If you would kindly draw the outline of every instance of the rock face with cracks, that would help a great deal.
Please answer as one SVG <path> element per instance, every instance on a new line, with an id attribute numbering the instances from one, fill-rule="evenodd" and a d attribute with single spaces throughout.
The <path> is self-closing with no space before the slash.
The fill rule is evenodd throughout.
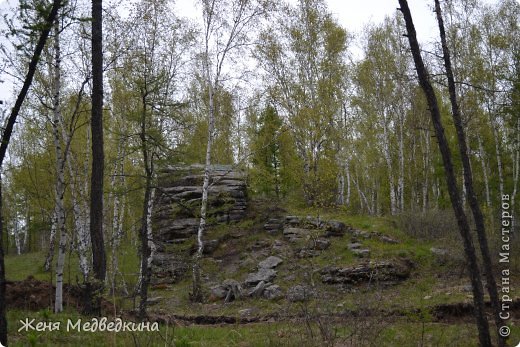
<path id="1" fill-rule="evenodd" d="M 158 182 L 152 217 L 153 241 L 157 248 L 152 260 L 152 283 L 176 283 L 185 275 L 189 267 L 190 255 L 185 252 L 174 251 L 176 245 L 195 239 L 200 221 L 200 210 L 202 195 L 202 186 L 204 174 L 204 165 L 195 165 L 185 166 L 170 166 L 159 171 Z M 230 165 L 212 165 L 210 171 L 210 183 L 208 199 L 207 226 L 217 223 L 232 223 L 240 221 L 244 218 L 247 206 L 247 194 L 245 178 L 245 174 Z M 211 254 L 218 246 L 219 240 L 206 240 L 207 244 L 204 250 L 205 255 Z"/>

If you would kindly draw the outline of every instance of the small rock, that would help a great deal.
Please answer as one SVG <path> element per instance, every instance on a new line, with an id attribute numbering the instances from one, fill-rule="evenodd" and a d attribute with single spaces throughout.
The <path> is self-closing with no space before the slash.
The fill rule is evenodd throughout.
<path id="1" fill-rule="evenodd" d="M 299 225 L 300 221 L 299 217 L 295 216 L 286 216 L 285 219 L 285 223 L 294 226 Z"/>
<path id="2" fill-rule="evenodd" d="M 242 293 L 242 288 L 239 282 L 235 280 L 231 279 L 226 279 L 222 284 L 222 285 L 227 291 L 225 299 L 225 302 L 230 302 L 234 300 L 236 300 L 240 298 Z"/>
<path id="3" fill-rule="evenodd" d="M 319 238 L 315 240 L 314 241 L 314 248 L 318 250 L 326 250 L 330 245 L 330 241 L 326 239 Z"/>
<path id="4" fill-rule="evenodd" d="M 277 285 L 271 285 L 267 287 L 266 287 L 263 292 L 263 297 L 269 300 L 275 300 L 280 298 L 283 297 L 283 292 L 281 288 Z"/>
<path id="5" fill-rule="evenodd" d="M 262 268 L 271 269 L 276 267 L 284 261 L 280 258 L 275 256 L 269 256 L 269 257 L 262 261 L 258 264 L 258 268 Z"/>
<path id="6" fill-rule="evenodd" d="M 245 281 L 246 284 L 250 286 L 255 285 L 262 281 L 266 282 L 270 282 L 276 275 L 277 273 L 278 272 L 272 269 L 261 268 L 255 273 L 250 273 L 247 277 Z"/>
<path id="7" fill-rule="evenodd" d="M 369 257 L 370 253 L 370 250 L 368 249 L 355 249 L 351 250 L 353 254 L 357 256 L 358 257 L 362 258 Z"/>
<path id="8" fill-rule="evenodd" d="M 285 247 L 284 248 L 284 243 L 280 240 L 275 240 L 272 247 L 272 250 L 278 253 L 283 252 Z"/>
<path id="9" fill-rule="evenodd" d="M 320 255 L 320 252 L 316 250 L 312 249 L 308 249 L 304 248 L 304 249 L 299 250 L 296 255 L 300 258 L 308 258 L 315 257 Z"/>
<path id="10" fill-rule="evenodd" d="M 222 285 L 218 285 L 210 288 L 211 293 L 211 297 L 215 298 L 216 299 L 223 299 L 226 297 L 227 293 L 227 289 Z"/>
<path id="11" fill-rule="evenodd" d="M 211 239 L 213 240 L 208 240 L 204 242 L 203 254 L 207 255 L 211 255 L 218 247 L 220 243 L 220 240 L 216 239 Z"/>
<path id="12" fill-rule="evenodd" d="M 424 300 L 428 300 L 432 298 L 432 296 L 428 295 L 423 298 Z"/>
<path id="13" fill-rule="evenodd" d="M 432 247 L 430 250 L 433 254 L 440 256 L 447 256 L 449 254 L 448 250 L 445 249 Z"/>
<path id="14" fill-rule="evenodd" d="M 160 302 L 163 298 L 161 297 L 151 297 L 153 298 L 148 298 L 147 300 L 147 304 L 150 305 L 154 305 Z"/>
<path id="15" fill-rule="evenodd" d="M 332 231 L 334 233 L 338 234 L 338 236 L 342 236 L 345 232 L 346 230 L 346 226 L 343 222 L 331 220 L 327 222 L 326 227 L 328 231 Z"/>
<path id="16" fill-rule="evenodd" d="M 239 315 L 243 317 L 246 316 L 251 316 L 255 311 L 255 309 L 253 308 L 247 308 L 238 311 Z"/>
<path id="17" fill-rule="evenodd" d="M 314 293 L 312 289 L 302 285 L 297 285 L 295 286 L 290 288 L 288 291 L 286 296 L 288 301 L 293 302 L 302 302 L 307 300 L 313 297 Z"/>
<path id="18" fill-rule="evenodd" d="M 307 237 L 311 234 L 311 230 L 307 229 L 300 228 L 286 227 L 283 232 L 284 237 L 288 239 L 289 241 L 294 242 L 298 240 L 299 239 L 303 239 Z"/>
<path id="19" fill-rule="evenodd" d="M 365 231 L 361 230 L 355 230 L 353 233 L 353 235 L 357 237 L 361 237 L 367 239 L 369 239 L 371 236 L 370 232 Z"/>
<path id="20" fill-rule="evenodd" d="M 359 243 L 355 242 L 357 243 L 349 243 L 347 246 L 349 250 L 359 249 L 362 245 L 363 244 Z"/>
<path id="21" fill-rule="evenodd" d="M 305 220 L 307 224 L 315 228 L 319 228 L 322 227 L 323 223 L 323 221 L 318 217 L 319 218 L 315 218 L 311 216 L 306 216 L 306 218 Z"/>
<path id="22" fill-rule="evenodd" d="M 388 236 L 384 235 L 380 237 L 380 240 L 383 242 L 391 244 L 396 244 L 400 242 Z"/>
<path id="23" fill-rule="evenodd" d="M 264 225 L 264 230 L 265 230 L 270 234 L 275 234 L 282 230 L 283 226 L 283 222 L 279 219 L 274 218 L 270 218 Z"/>
<path id="24" fill-rule="evenodd" d="M 250 250 L 258 250 L 269 247 L 270 246 L 270 242 L 265 240 L 258 240 L 249 247 L 247 248 Z"/>
<path id="25" fill-rule="evenodd" d="M 262 294 L 267 285 L 265 281 L 260 281 L 252 291 L 250 291 L 248 295 L 254 297 L 260 297 Z"/>

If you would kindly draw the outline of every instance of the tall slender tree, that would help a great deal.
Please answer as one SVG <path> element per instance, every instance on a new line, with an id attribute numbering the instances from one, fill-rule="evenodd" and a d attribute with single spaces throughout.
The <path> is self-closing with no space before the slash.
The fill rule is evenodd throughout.
<path id="1" fill-rule="evenodd" d="M 429 79 L 429 75 L 421 55 L 418 40 L 417 42 L 416 32 L 407 0 L 399 0 L 400 9 L 405 19 L 407 34 L 415 65 L 420 85 L 423 90 L 426 97 L 439 147 L 442 157 L 447 184 L 451 202 L 457 221 L 460 233 L 462 237 L 465 253 L 468 263 L 470 277 L 473 289 L 473 299 L 475 310 L 475 315 L 479 336 L 481 346 L 492 346 L 489 330 L 489 325 L 485 313 L 483 289 L 480 272 L 471 234 L 468 220 L 463 208 L 460 192 L 457 186 L 451 154 L 449 146 L 441 119 L 441 114 L 436 94 Z"/>
<path id="2" fill-rule="evenodd" d="M 53 24 L 57 16 L 58 11 L 62 4 L 62 0 L 54 0 L 50 9 L 44 17 L 43 27 L 41 27 L 41 31 L 28 67 L 27 73 L 21 90 L 16 100 L 1 137 L 0 148 L 0 171 L 3 164 L 16 120 L 30 87 L 42 52 Z M 6 307 L 6 288 L 5 269 L 3 245 L 3 226 L 1 184 L 1 176 L 0 179 L 0 342 L 7 347 L 7 330 Z"/>
<path id="3" fill-rule="evenodd" d="M 207 85 L 208 99 L 208 137 L 206 147 L 205 166 L 202 190 L 202 197 L 199 228 L 197 234 L 198 247 L 193 260 L 193 283 L 191 296 L 193 301 L 203 301 L 200 278 L 200 261 L 202 257 L 204 246 L 203 238 L 206 227 L 207 204 L 212 160 L 212 149 L 214 137 L 216 108 L 215 99 L 222 82 L 224 64 L 233 51 L 248 44 L 249 38 L 249 29 L 257 18 L 265 13 L 270 3 L 269 1 L 234 0 L 229 2 L 216 0 L 203 0 L 204 40 L 204 49 L 202 56 L 203 77 Z"/>
<path id="4" fill-rule="evenodd" d="M 469 204 L 472 211 L 476 227 L 477 237 L 480 247 L 487 284 L 487 288 L 489 293 L 494 313 L 495 322 L 497 327 L 498 345 L 501 347 L 505 345 L 505 339 L 501 337 L 498 332 L 504 323 L 500 316 L 501 311 L 495 278 L 494 278 L 492 262 L 489 250 L 488 242 L 485 230 L 484 218 L 474 189 L 472 170 L 468 153 L 468 148 L 458 101 L 450 54 L 447 43 L 441 6 L 439 0 L 435 0 L 435 10 L 439 28 L 444 64 L 447 76 L 452 115 L 457 135 L 460 155 L 463 167 L 464 183 Z"/>
<path id="5" fill-rule="evenodd" d="M 102 40 L 102 0 L 92 0 L 92 102 L 91 121 L 92 143 L 92 164 L 91 187 L 90 222 L 90 229 L 93 259 L 93 270 L 95 278 L 102 283 L 105 280 L 106 272 L 106 262 L 103 233 L 103 189 L 104 167 L 103 128 L 103 63 Z"/>

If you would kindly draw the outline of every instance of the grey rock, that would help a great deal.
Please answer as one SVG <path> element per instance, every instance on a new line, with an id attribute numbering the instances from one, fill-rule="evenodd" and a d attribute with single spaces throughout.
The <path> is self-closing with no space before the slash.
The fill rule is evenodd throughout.
<path id="1" fill-rule="evenodd" d="M 315 249 L 320 250 L 326 250 L 330 245 L 330 241 L 326 239 L 321 238 L 317 238 L 319 239 L 314 240 L 313 245 Z"/>
<path id="2" fill-rule="evenodd" d="M 349 250 L 359 249 L 362 245 L 363 244 L 359 243 L 355 242 L 356 243 L 349 243 L 347 246 Z"/>
<path id="3" fill-rule="evenodd" d="M 283 292 L 279 285 L 271 285 L 267 287 L 266 287 L 263 292 L 263 297 L 269 300 L 275 300 L 280 298 L 283 297 Z"/>
<path id="4" fill-rule="evenodd" d="M 267 283 L 264 281 L 260 281 L 248 294 L 249 296 L 256 297 L 260 297 L 267 286 Z"/>
<path id="5" fill-rule="evenodd" d="M 353 249 L 351 250 L 354 255 L 358 257 L 363 258 L 369 257 L 370 253 L 370 250 L 368 249 Z"/>
<path id="6" fill-rule="evenodd" d="M 353 233 L 354 236 L 357 237 L 361 237 L 367 239 L 369 239 L 371 237 L 371 233 L 366 231 L 360 230 L 354 230 Z"/>
<path id="7" fill-rule="evenodd" d="M 288 239 L 289 241 L 294 242 L 306 238 L 311 234 L 311 230 L 302 228 L 286 227 L 283 232 L 284 237 Z"/>
<path id="8" fill-rule="evenodd" d="M 305 220 L 307 224 L 309 224 L 315 228 L 320 228 L 324 224 L 322 220 L 319 218 L 315 218 L 311 216 L 307 216 Z"/>
<path id="9" fill-rule="evenodd" d="M 410 261 L 402 260 L 397 260 L 395 261 L 382 261 L 366 263 L 350 267 L 327 267 L 321 270 L 322 282 L 328 284 L 356 284 L 376 281 L 385 283 L 394 283 L 405 280 L 410 276 L 412 263 Z"/>
<path id="10" fill-rule="evenodd" d="M 291 302 L 301 302 L 306 301 L 315 296 L 315 295 L 314 291 L 310 288 L 306 286 L 301 285 L 297 285 L 288 289 L 286 296 L 287 300 Z"/>
<path id="11" fill-rule="evenodd" d="M 343 235 L 346 231 L 346 226 L 343 222 L 332 220 L 331 220 L 326 223 L 326 228 L 331 231 Z"/>
<path id="12" fill-rule="evenodd" d="M 275 251 L 282 251 L 284 248 L 284 243 L 280 240 L 275 240 L 273 244 L 272 249 Z"/>
<path id="13" fill-rule="evenodd" d="M 213 253 L 218 247 L 220 243 L 220 240 L 218 239 L 214 239 L 210 240 L 206 240 L 204 243 L 203 254 L 209 255 Z"/>
<path id="14" fill-rule="evenodd" d="M 154 305 L 160 302 L 163 298 L 161 297 L 152 297 L 147 299 L 147 304 L 150 305 Z"/>
<path id="15" fill-rule="evenodd" d="M 242 295 L 242 289 L 241 285 L 238 281 L 231 279 L 226 279 L 222 284 L 222 285 L 227 291 L 226 297 L 225 298 L 225 302 L 231 302 L 231 301 L 239 299 Z"/>
<path id="16" fill-rule="evenodd" d="M 284 261 L 280 258 L 275 256 L 269 256 L 269 257 L 262 261 L 258 264 L 258 268 L 262 268 L 271 269 L 276 267 Z"/>
<path id="17" fill-rule="evenodd" d="M 262 281 L 267 282 L 269 282 L 276 277 L 277 271 L 276 271 L 272 269 L 261 268 L 255 273 L 249 273 L 245 281 L 246 285 L 255 285 Z"/>
<path id="18" fill-rule="evenodd" d="M 318 251 L 317 250 L 304 248 L 296 252 L 297 257 L 302 258 L 308 258 L 315 257 L 320 255 L 320 252 Z"/>
<path id="19" fill-rule="evenodd" d="M 228 290 L 222 285 L 217 285 L 212 287 L 211 286 L 210 291 L 212 296 L 218 299 L 223 299 L 227 296 Z"/>
<path id="20" fill-rule="evenodd" d="M 449 255 L 449 251 L 445 249 L 432 247 L 430 250 L 434 255 L 441 256 L 445 256 Z"/>
<path id="21" fill-rule="evenodd" d="M 292 226 L 296 226 L 300 224 L 300 220 L 299 217 L 295 216 L 286 216 L 285 219 L 285 223 Z"/>
<path id="22" fill-rule="evenodd" d="M 380 240 L 383 242 L 391 244 L 395 244 L 399 243 L 399 241 L 392 238 L 388 236 L 384 235 L 382 235 L 381 237 L 380 235 Z"/>
<path id="23" fill-rule="evenodd" d="M 283 228 L 283 223 L 280 219 L 274 218 L 270 218 L 264 225 L 264 230 L 265 230 L 270 234 L 276 234 L 282 230 Z"/>
<path id="24" fill-rule="evenodd" d="M 248 316 L 252 316 L 257 310 L 256 308 L 245 308 L 247 309 L 242 309 L 238 311 L 239 315 L 242 317 Z"/>

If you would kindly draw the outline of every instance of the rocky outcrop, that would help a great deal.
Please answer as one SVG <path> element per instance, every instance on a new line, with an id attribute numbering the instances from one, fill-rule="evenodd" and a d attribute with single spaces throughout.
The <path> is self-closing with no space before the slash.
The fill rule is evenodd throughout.
<path id="1" fill-rule="evenodd" d="M 190 165 L 188 166 L 172 166 L 159 170 L 158 185 L 152 218 L 152 228 L 157 250 L 152 260 L 153 268 L 153 282 L 174 283 L 180 280 L 189 267 L 190 260 L 189 251 L 182 247 L 175 246 L 189 240 L 193 240 L 199 227 L 204 165 Z M 231 166 L 223 165 L 212 165 L 210 171 L 210 183 L 208 197 L 207 225 L 209 226 L 219 223 L 230 223 L 240 221 L 245 215 L 247 204 L 246 186 L 244 173 Z M 205 255 L 210 254 L 219 246 L 219 240 L 207 240 L 207 244 L 204 250 Z M 182 253 L 178 250 L 182 248 Z"/>
<path id="2" fill-rule="evenodd" d="M 322 278 L 322 282 L 328 284 L 352 284 L 352 285 L 369 282 L 380 282 L 391 284 L 405 280 L 410 276 L 412 264 L 406 260 L 397 260 L 393 261 L 385 261 L 371 262 L 350 267 L 326 267 L 321 272 Z"/>

